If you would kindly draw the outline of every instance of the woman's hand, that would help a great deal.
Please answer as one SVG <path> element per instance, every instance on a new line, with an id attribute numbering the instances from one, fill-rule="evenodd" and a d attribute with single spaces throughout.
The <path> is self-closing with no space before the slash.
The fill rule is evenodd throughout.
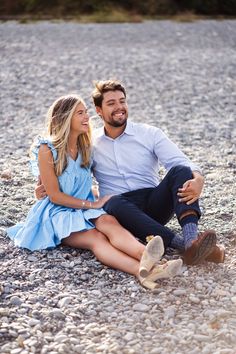
<path id="1" fill-rule="evenodd" d="M 40 200 L 47 196 L 45 188 L 43 184 L 42 183 L 40 176 L 39 175 L 37 183 L 34 190 L 34 194 L 36 199 Z"/>
<path id="2" fill-rule="evenodd" d="M 98 185 L 92 185 L 92 192 L 96 200 L 100 199 L 99 198 L 99 189 Z"/>
<path id="3" fill-rule="evenodd" d="M 112 196 L 113 195 L 109 195 L 105 196 L 92 203 L 92 208 L 96 209 L 101 208 L 105 205 L 105 204 Z"/>

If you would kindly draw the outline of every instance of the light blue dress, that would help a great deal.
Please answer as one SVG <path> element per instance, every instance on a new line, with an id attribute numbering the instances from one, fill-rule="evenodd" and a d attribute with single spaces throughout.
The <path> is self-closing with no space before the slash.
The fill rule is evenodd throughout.
<path id="1" fill-rule="evenodd" d="M 69 236 L 72 232 L 89 230 L 95 228 L 94 224 L 89 220 L 96 218 L 107 213 L 102 209 L 75 209 L 53 204 L 48 197 L 36 202 L 29 212 L 25 222 L 16 224 L 16 225 L 7 229 L 8 236 L 13 240 L 15 245 L 32 250 L 37 250 L 55 247 L 60 244 L 62 239 Z M 81 168 L 81 157 L 79 154 L 76 160 L 68 157 L 68 164 L 62 175 L 58 177 L 60 190 L 69 195 L 83 200 L 94 201 L 94 197 L 91 190 L 92 183 L 91 168 Z M 38 165 L 38 152 L 41 144 L 47 144 L 51 150 L 55 161 L 57 154 L 56 150 L 50 142 L 50 141 L 42 138 L 38 138 L 34 152 L 35 160 L 31 162 L 32 171 L 35 176 L 39 176 Z"/>

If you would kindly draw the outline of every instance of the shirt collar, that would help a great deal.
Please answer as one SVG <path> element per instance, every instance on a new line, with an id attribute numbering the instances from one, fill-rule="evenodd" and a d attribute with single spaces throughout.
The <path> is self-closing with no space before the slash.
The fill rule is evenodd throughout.
<path id="1" fill-rule="evenodd" d="M 131 121 L 127 120 L 126 129 L 125 127 L 124 133 L 128 135 L 134 135 L 134 131 L 133 124 Z"/>
<path id="2" fill-rule="evenodd" d="M 124 135 L 125 134 L 130 135 L 134 135 L 133 123 L 128 120 L 127 121 L 126 127 L 124 131 L 120 136 Z M 105 137 L 109 138 L 105 133 L 105 129 L 106 128 L 102 127 L 102 133 L 101 135 Z"/>

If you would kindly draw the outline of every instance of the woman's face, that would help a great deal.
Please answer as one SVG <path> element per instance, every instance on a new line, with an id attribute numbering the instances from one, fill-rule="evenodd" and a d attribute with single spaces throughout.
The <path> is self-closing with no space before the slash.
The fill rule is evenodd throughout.
<path id="1" fill-rule="evenodd" d="M 89 115 L 88 115 L 86 106 L 82 103 L 79 103 L 76 108 L 72 117 L 71 122 L 71 130 L 79 135 L 85 133 L 87 133 L 89 129 Z"/>

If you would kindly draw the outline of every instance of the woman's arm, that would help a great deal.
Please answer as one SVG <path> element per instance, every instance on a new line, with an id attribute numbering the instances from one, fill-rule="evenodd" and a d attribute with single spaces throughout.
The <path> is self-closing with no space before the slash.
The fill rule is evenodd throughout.
<path id="1" fill-rule="evenodd" d="M 83 209 L 101 208 L 110 197 L 111 196 L 107 196 L 95 202 L 91 202 L 86 200 L 79 199 L 64 193 L 60 191 L 59 185 L 58 178 L 55 173 L 54 167 L 54 163 L 52 153 L 49 147 L 44 144 L 40 146 L 39 151 L 38 157 L 40 176 L 48 197 L 51 202 L 58 205 L 62 205 L 66 207 L 72 208 Z"/>

